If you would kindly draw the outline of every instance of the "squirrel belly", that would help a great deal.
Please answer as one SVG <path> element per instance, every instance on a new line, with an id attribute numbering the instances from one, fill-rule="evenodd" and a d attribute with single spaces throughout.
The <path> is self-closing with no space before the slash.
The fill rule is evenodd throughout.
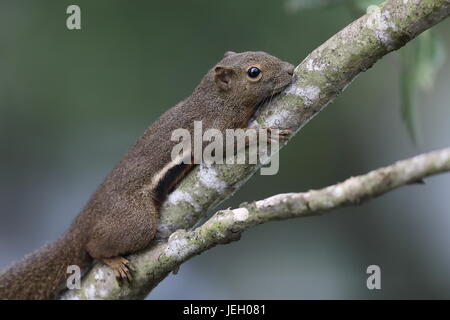
<path id="1" fill-rule="evenodd" d="M 77 265 L 83 272 L 89 267 L 94 259 L 101 261 L 111 267 L 118 277 L 131 278 L 125 256 L 147 247 L 154 237 L 159 217 L 159 209 L 166 196 L 194 165 L 179 164 L 171 158 L 171 152 L 176 142 L 170 139 L 174 130 L 181 128 L 189 130 L 192 136 L 195 121 L 202 121 L 204 130 L 213 128 L 222 131 L 245 127 L 261 102 L 287 87 L 292 81 L 294 66 L 264 52 L 245 52 L 241 53 L 227 52 L 222 60 L 209 70 L 190 96 L 167 111 L 154 123 L 149 127 L 106 178 L 74 221 L 66 233 L 58 240 L 43 247 L 0 273 L 0 299 L 55 299 L 65 286 L 68 277 L 67 268 L 72 265 Z"/>

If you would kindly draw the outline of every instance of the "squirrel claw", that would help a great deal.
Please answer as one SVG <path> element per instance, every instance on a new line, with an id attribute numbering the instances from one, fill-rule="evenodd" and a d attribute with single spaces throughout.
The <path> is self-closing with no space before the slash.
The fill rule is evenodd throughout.
<path id="1" fill-rule="evenodd" d="M 288 129 L 280 129 L 277 127 L 267 127 L 267 131 L 269 136 L 269 139 L 273 141 L 272 134 L 273 131 L 277 131 L 278 135 L 278 138 L 281 140 L 286 140 L 292 134 L 292 130 Z"/>
<path id="2" fill-rule="evenodd" d="M 288 137 L 292 134 L 292 130 L 286 129 L 281 129 L 283 130 L 279 130 L 279 137 L 282 139 L 287 139 L 287 137 Z"/>
<path id="3" fill-rule="evenodd" d="M 132 268 L 130 266 L 129 260 L 126 259 L 122 257 L 118 256 L 119 257 L 110 258 L 106 258 L 102 259 L 102 262 L 109 266 L 109 267 L 113 269 L 115 275 L 119 282 L 126 281 L 130 282 L 132 281 L 132 277 L 131 272 Z"/>

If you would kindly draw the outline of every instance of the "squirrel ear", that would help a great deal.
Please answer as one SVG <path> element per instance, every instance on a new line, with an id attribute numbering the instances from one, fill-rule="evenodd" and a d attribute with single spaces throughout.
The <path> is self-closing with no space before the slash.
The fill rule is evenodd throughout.
<path id="1" fill-rule="evenodd" d="M 225 51 L 224 58 L 225 58 L 235 54 L 237 53 L 233 51 L 227 51 L 226 53 Z"/>
<path id="2" fill-rule="evenodd" d="M 222 66 L 218 66 L 214 69 L 215 73 L 214 79 L 216 84 L 220 89 L 225 91 L 226 90 L 230 89 L 231 85 L 231 79 L 233 72 L 232 68 Z"/>

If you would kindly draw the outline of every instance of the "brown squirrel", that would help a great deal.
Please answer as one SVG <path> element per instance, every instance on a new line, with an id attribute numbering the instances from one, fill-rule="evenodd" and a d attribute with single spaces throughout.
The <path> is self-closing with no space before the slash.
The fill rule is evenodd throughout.
<path id="1" fill-rule="evenodd" d="M 227 52 L 222 60 L 207 73 L 191 95 L 167 111 L 153 124 L 145 132 L 106 178 L 61 238 L 45 246 L 16 263 L 0 274 L 0 299 L 55 299 L 64 288 L 67 277 L 67 266 L 76 264 L 82 270 L 87 270 L 95 259 L 103 262 L 113 269 L 117 277 L 125 279 L 130 278 L 130 266 L 123 256 L 135 252 L 148 246 L 155 234 L 158 221 L 158 211 L 167 194 L 184 175 L 191 169 L 193 165 L 181 163 L 171 166 L 171 151 L 176 142 L 170 140 L 172 131 L 179 128 L 186 128 L 192 133 L 194 121 L 202 121 L 203 129 L 214 128 L 222 131 L 226 129 L 245 128 L 260 103 L 265 99 L 283 90 L 292 80 L 294 66 L 264 52 Z"/>

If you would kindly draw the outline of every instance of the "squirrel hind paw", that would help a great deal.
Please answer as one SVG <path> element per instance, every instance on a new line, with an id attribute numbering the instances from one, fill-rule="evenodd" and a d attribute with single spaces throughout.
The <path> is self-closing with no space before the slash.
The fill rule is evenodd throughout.
<path id="1" fill-rule="evenodd" d="M 131 282 L 132 280 L 131 268 L 129 260 L 126 259 L 120 256 L 116 257 L 110 258 L 105 258 L 101 259 L 102 262 L 107 265 L 113 270 L 116 277 L 119 281 L 119 282 L 126 281 Z"/>

